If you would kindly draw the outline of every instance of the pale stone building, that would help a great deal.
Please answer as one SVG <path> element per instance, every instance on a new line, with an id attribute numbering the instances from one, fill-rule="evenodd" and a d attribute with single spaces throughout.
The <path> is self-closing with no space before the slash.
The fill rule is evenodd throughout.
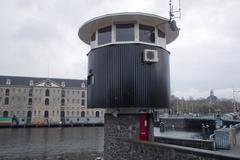
<path id="1" fill-rule="evenodd" d="M 23 77 L 5 76 L 0 76 L 0 117 L 13 117 L 16 119 L 16 123 L 23 124 L 44 124 L 75 123 L 103 123 L 104 119 L 104 109 L 87 109 L 87 85 L 85 80 L 66 79 L 46 78 Z"/>

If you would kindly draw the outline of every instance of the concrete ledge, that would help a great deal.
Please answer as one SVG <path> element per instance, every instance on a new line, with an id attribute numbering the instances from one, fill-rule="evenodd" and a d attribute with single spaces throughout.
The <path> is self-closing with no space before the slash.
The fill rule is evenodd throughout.
<path id="1" fill-rule="evenodd" d="M 209 150 L 215 150 L 215 142 L 212 140 L 202 140 L 190 139 L 186 139 L 180 138 L 182 139 L 177 138 L 163 137 L 154 137 L 154 141 L 159 143 L 170 144 L 184 146 L 189 147 L 202 149 Z"/>
<path id="2" fill-rule="evenodd" d="M 120 139 L 118 140 L 124 142 L 127 147 L 128 145 L 128 149 L 127 151 L 126 149 L 124 153 L 119 152 L 119 156 L 122 157 L 129 157 L 129 159 L 135 159 L 160 160 L 211 160 L 240 160 L 240 157 L 215 151 L 206 150 L 180 146 L 168 144 L 158 143 L 154 142 L 142 141 L 126 139 Z M 127 156 L 123 154 L 128 154 L 128 156 Z"/>

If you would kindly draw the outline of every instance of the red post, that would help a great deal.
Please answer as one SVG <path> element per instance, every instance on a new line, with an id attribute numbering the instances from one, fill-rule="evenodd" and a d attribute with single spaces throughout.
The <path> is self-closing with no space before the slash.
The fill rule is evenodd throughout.
<path id="1" fill-rule="evenodd" d="M 142 140 L 147 141 L 148 139 L 148 125 L 147 114 L 142 114 L 144 115 L 141 115 L 139 119 L 140 129 L 139 136 L 139 140 Z"/>

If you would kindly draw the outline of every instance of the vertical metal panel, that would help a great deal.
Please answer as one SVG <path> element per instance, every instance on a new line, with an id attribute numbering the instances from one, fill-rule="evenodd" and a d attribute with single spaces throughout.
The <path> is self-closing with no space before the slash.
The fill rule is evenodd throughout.
<path id="1" fill-rule="evenodd" d="M 91 50 L 88 56 L 89 63 L 88 70 L 91 70 L 94 76 L 94 85 L 88 85 L 88 106 L 96 108 L 123 107 L 159 108 L 164 108 L 169 107 L 170 89 L 169 64 L 169 52 L 162 48 L 158 47 L 141 44 L 119 44 L 115 45 L 111 45 Z M 155 63 L 149 63 L 143 62 L 143 55 L 144 49 L 153 49 L 158 50 L 159 62 Z"/>

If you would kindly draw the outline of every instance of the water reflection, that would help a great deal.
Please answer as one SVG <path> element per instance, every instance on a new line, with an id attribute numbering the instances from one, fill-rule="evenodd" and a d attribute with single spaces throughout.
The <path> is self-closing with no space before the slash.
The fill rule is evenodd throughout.
<path id="1" fill-rule="evenodd" d="M 103 152 L 103 135 L 104 135 L 102 127 L 77 127 L 75 128 L 45 128 L 9 129 L 0 129 L 0 153 L 1 159 L 56 159 L 66 159 L 70 160 L 81 159 L 85 160 L 92 159 L 97 156 Z"/>

